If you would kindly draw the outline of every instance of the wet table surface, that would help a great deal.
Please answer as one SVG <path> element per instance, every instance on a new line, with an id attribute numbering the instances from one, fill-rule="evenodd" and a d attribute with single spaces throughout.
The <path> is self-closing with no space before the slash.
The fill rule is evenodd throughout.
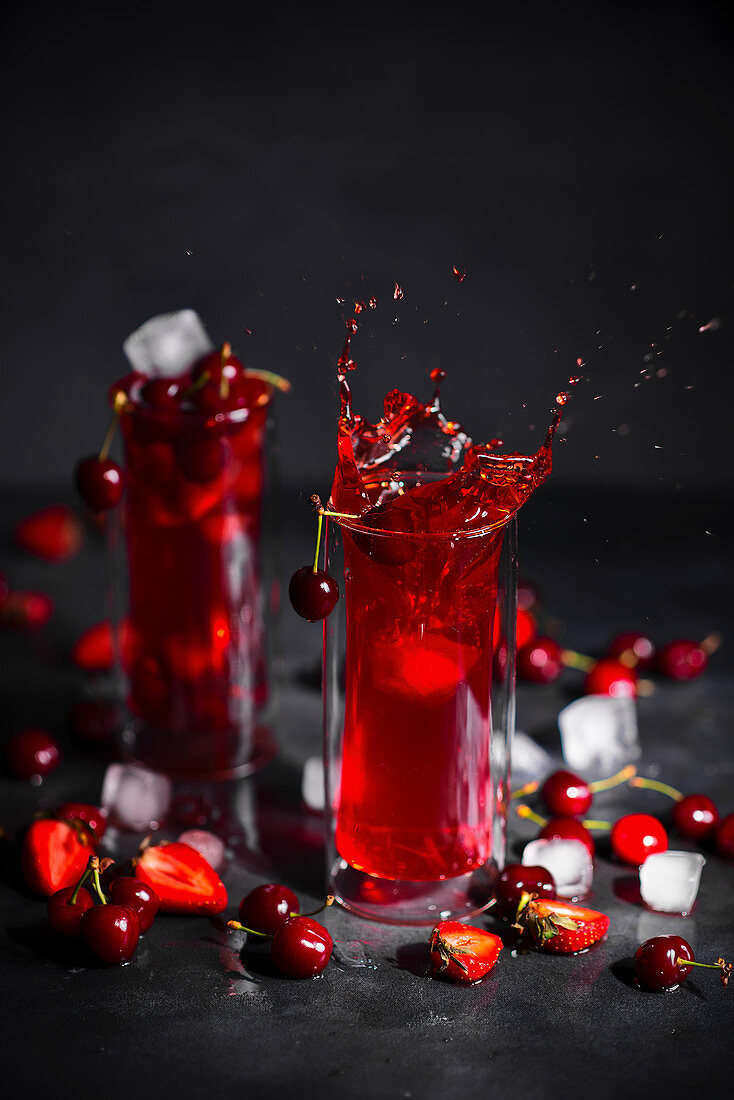
<path id="1" fill-rule="evenodd" d="M 5 839 L 1 888 L 3 1077 L 16 1079 L 26 1095 L 72 1096 L 91 1087 L 107 1098 L 165 1095 L 465 1098 L 471 1095 L 565 1097 L 579 1091 L 597 1096 L 684 1096 L 729 1085 L 734 1064 L 734 988 L 723 990 L 714 972 L 700 971 L 671 995 L 642 993 L 631 981 L 630 959 L 640 941 L 660 932 L 677 932 L 690 941 L 699 960 L 734 955 L 734 867 L 708 850 L 698 903 L 688 919 L 646 912 L 636 897 L 636 874 L 613 862 L 600 841 L 591 904 L 611 916 L 607 940 L 580 957 L 556 957 L 505 949 L 488 980 L 469 988 L 431 979 L 426 972 L 427 929 L 381 927 L 333 909 L 324 918 L 336 942 L 335 958 L 321 978 L 303 983 L 276 975 L 262 947 L 242 951 L 242 937 L 205 918 L 159 917 L 128 967 L 91 966 L 79 950 L 56 941 L 46 926 L 44 902 L 30 894 L 20 878 L 13 835 L 35 812 L 71 799 L 97 800 L 107 757 L 80 744 L 66 728 L 65 714 L 85 685 L 67 657 L 72 640 L 104 614 L 105 547 L 92 533 L 76 560 L 56 567 L 32 560 L 11 546 L 12 524 L 31 508 L 59 497 L 9 493 L 0 507 L 3 571 L 17 588 L 41 587 L 56 597 L 56 614 L 41 635 L 0 634 L 3 739 L 22 725 L 44 725 L 60 737 L 66 753 L 61 767 L 38 789 L 1 775 L 0 792 Z M 686 790 L 707 792 L 725 813 L 734 811 L 732 738 L 731 531 L 723 504 L 689 496 L 546 491 L 527 507 L 520 529 L 521 571 L 539 586 L 546 625 L 569 647 L 594 654 L 621 629 L 644 628 L 659 640 L 719 631 L 725 639 L 704 677 L 688 684 L 657 682 L 654 694 L 638 701 L 642 771 Z M 305 812 L 300 801 L 301 764 L 320 750 L 319 631 L 285 610 L 281 626 L 284 671 L 277 718 L 278 758 L 255 778 L 204 790 L 232 841 L 232 857 L 224 875 L 233 914 L 246 889 L 262 881 L 285 881 L 311 909 L 323 894 L 320 818 Z M 556 714 L 579 691 L 579 675 L 568 670 L 557 686 L 518 688 L 518 725 L 561 761 Z M 608 819 L 632 810 L 669 814 L 670 800 L 649 791 L 616 790 L 596 796 L 594 815 Z M 284 576 L 310 559 L 314 524 L 294 494 L 286 502 L 290 536 L 282 565 Z M 509 852 L 516 857 L 535 827 L 514 819 Z M 135 849 L 137 836 L 112 836 L 122 853 Z"/>

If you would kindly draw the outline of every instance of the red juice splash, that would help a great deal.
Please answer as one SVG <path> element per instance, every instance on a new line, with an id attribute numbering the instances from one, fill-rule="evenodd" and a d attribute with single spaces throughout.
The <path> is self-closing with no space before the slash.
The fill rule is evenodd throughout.
<path id="1" fill-rule="evenodd" d="M 346 343 L 337 367 L 341 391 L 337 466 L 331 494 L 331 508 L 356 518 L 341 520 L 345 559 L 346 645 L 345 718 L 336 840 L 339 855 L 358 870 L 386 879 L 425 882 L 461 876 L 485 864 L 492 852 L 493 786 L 491 780 L 491 692 L 498 572 L 503 536 L 508 521 L 550 473 L 552 441 L 568 394 L 561 394 L 546 439 L 536 455 L 498 454 L 499 440 L 477 445 L 441 411 L 440 388 L 446 372 L 432 371 L 435 392 L 429 404 L 395 389 L 385 397 L 383 418 L 374 426 L 354 411 L 346 372 L 353 363 L 350 346 L 356 327 L 348 321 Z"/>

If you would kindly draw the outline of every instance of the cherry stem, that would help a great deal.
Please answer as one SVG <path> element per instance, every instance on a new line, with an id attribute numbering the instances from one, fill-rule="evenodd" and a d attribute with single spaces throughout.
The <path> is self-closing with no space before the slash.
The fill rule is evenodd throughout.
<path id="1" fill-rule="evenodd" d="M 317 915 L 335 903 L 335 899 L 334 895 L 327 895 L 327 896 L 323 904 L 318 908 L 312 911 L 304 913 L 298 912 L 291 912 L 289 916 L 302 916 L 309 917 Z"/>
<path id="2" fill-rule="evenodd" d="M 705 652 L 709 656 L 719 648 L 722 642 L 722 638 L 719 634 L 713 633 L 703 639 L 699 644 L 699 648 Z"/>
<path id="3" fill-rule="evenodd" d="M 272 934 L 261 932 L 247 927 L 235 920 L 231 920 L 227 922 L 226 928 L 235 931 L 241 931 L 246 933 L 249 935 L 254 935 L 266 938 L 273 938 Z"/>
<path id="4" fill-rule="evenodd" d="M 318 512 L 317 536 L 313 567 L 313 573 L 316 574 L 318 570 L 318 565 L 320 549 L 323 521 L 323 511 Z"/>
<path id="5" fill-rule="evenodd" d="M 728 963 L 724 958 L 719 958 L 716 964 L 708 964 L 688 959 L 677 957 L 675 961 L 678 966 L 695 966 L 712 969 L 719 970 L 722 985 L 726 988 L 734 966 L 732 963 Z"/>
<path id="6" fill-rule="evenodd" d="M 283 377 L 271 371 L 252 368 L 246 368 L 244 373 L 248 376 L 260 379 L 283 392 L 289 392 L 291 388 L 291 383 Z"/>
<path id="7" fill-rule="evenodd" d="M 85 882 L 89 877 L 92 871 L 91 864 L 93 857 L 90 857 L 88 864 L 81 877 L 76 885 L 72 894 L 69 899 L 68 904 L 75 905 L 80 891 Z"/>
<path id="8" fill-rule="evenodd" d="M 672 799 L 677 802 L 681 801 L 684 797 L 682 793 L 672 786 L 657 780 L 637 776 L 630 780 L 630 786 L 637 788 L 651 789 L 668 796 Z"/>
<path id="9" fill-rule="evenodd" d="M 107 899 L 102 888 L 100 877 L 100 862 L 97 856 L 90 857 L 89 866 L 92 878 L 94 890 L 103 906 L 108 904 Z"/>
<path id="10" fill-rule="evenodd" d="M 231 355 L 231 344 L 225 342 L 222 346 L 220 354 L 220 375 L 219 396 L 223 401 L 229 398 L 230 388 L 229 379 L 225 373 L 225 367 Z"/>
<path id="11" fill-rule="evenodd" d="M 530 820 L 539 825 L 544 826 L 548 824 L 548 820 L 535 812 L 526 804 L 520 803 L 515 808 L 518 815 L 522 818 Z"/>
<path id="12" fill-rule="evenodd" d="M 589 790 L 595 793 L 609 789 L 626 782 L 636 775 L 636 769 L 635 765 L 629 764 L 618 772 L 607 779 L 599 780 L 589 783 Z"/>
<path id="13" fill-rule="evenodd" d="M 203 371 L 187 390 L 182 395 L 182 397 L 185 401 L 189 399 L 203 388 L 208 382 L 210 378 L 210 371 Z"/>
<path id="14" fill-rule="evenodd" d="M 564 649 L 561 653 L 561 660 L 564 665 L 582 671 L 587 672 L 591 670 L 596 663 L 594 659 L 572 650 Z"/>
<path id="15" fill-rule="evenodd" d="M 531 781 L 510 794 L 510 798 L 513 799 L 535 793 L 538 789 L 540 785 L 538 781 Z"/>
<path id="16" fill-rule="evenodd" d="M 107 458 L 114 436 L 120 412 L 127 401 L 127 397 L 122 391 L 118 391 L 115 396 L 113 406 L 113 410 L 110 422 L 98 456 L 100 462 L 104 462 Z"/>
<path id="17" fill-rule="evenodd" d="M 609 822 L 603 820 L 587 819 L 583 819 L 581 823 L 586 829 L 607 830 L 611 830 L 612 824 Z"/>

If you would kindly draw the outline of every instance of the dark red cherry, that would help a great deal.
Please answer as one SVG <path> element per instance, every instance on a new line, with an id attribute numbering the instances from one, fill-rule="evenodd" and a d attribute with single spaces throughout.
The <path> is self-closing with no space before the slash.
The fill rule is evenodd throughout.
<path id="1" fill-rule="evenodd" d="M 697 642 L 690 640 L 676 640 L 668 643 L 659 650 L 655 664 L 656 669 L 660 674 L 677 681 L 686 681 L 698 677 L 707 667 L 709 658 L 707 653 Z"/>
<path id="2" fill-rule="evenodd" d="M 715 844 L 717 851 L 723 858 L 730 859 L 734 859 L 734 813 L 726 816 L 720 820 L 716 828 L 715 835 Z"/>
<path id="3" fill-rule="evenodd" d="M 110 964 L 119 964 L 129 961 L 132 957 L 139 941 L 140 927 L 136 913 L 126 905 L 109 904 L 92 907 L 84 913 L 81 923 L 82 938 L 91 952 L 99 959 Z"/>
<path id="4" fill-rule="evenodd" d="M 587 674 L 584 685 L 584 694 L 592 694 L 607 695 L 615 697 L 635 697 L 637 693 L 637 673 L 620 661 L 605 658 L 596 662 Z"/>
<path id="5" fill-rule="evenodd" d="M 276 933 L 271 945 L 271 957 L 274 964 L 281 973 L 297 978 L 307 978 L 316 976 L 324 970 L 332 953 L 333 941 L 327 929 L 310 917 L 296 916 L 286 920 Z"/>
<path id="6" fill-rule="evenodd" d="M 180 405 L 182 389 L 179 381 L 172 378 L 154 378 L 144 384 L 141 389 L 140 395 L 145 404 L 155 409 L 162 410 L 168 410 L 177 409 Z"/>
<path id="7" fill-rule="evenodd" d="M 8 766 L 13 774 L 18 778 L 27 780 L 37 776 L 47 776 L 59 765 L 61 758 L 61 750 L 57 741 L 45 730 L 38 728 L 28 728 L 18 732 L 10 738 L 6 748 Z"/>
<path id="8" fill-rule="evenodd" d="M 628 814 L 619 819 L 612 828 L 610 839 L 612 851 L 623 862 L 633 866 L 640 866 L 650 854 L 667 851 L 668 847 L 668 839 L 666 831 L 660 822 L 654 817 L 644 814 Z"/>
<path id="9" fill-rule="evenodd" d="M 495 892 L 497 914 L 507 919 L 514 919 L 523 893 L 535 894 L 542 899 L 554 899 L 556 892 L 556 885 L 552 874 L 546 869 L 540 866 L 524 865 L 520 863 L 510 863 L 505 867 L 498 880 Z"/>
<path id="10" fill-rule="evenodd" d="M 185 477 L 189 480 L 199 484 L 207 484 L 219 476 L 224 468 L 227 457 L 226 445 L 224 439 L 218 435 L 203 435 L 181 445 L 178 456 L 179 465 Z"/>
<path id="11" fill-rule="evenodd" d="M 611 659 L 618 660 L 629 667 L 644 670 L 652 665 L 655 655 L 655 646 L 651 639 L 645 634 L 635 631 L 627 631 L 616 636 L 609 645 L 606 656 Z"/>
<path id="12" fill-rule="evenodd" d="M 69 712 L 69 723 L 76 734 L 83 740 L 91 744 L 106 744 L 112 740 L 117 730 L 119 723 L 119 713 L 117 707 L 112 703 L 102 700 L 84 700 L 73 705 Z"/>
<path id="13" fill-rule="evenodd" d="M 192 382 L 195 384 L 201 380 L 203 375 L 207 374 L 207 384 L 219 388 L 221 384 L 223 375 L 230 386 L 242 380 L 245 376 L 245 368 L 240 359 L 232 354 L 223 354 L 224 348 L 212 351 L 197 362 L 192 371 Z"/>
<path id="14" fill-rule="evenodd" d="M 693 969 L 678 960 L 695 960 L 691 945 L 681 937 L 673 934 L 654 937 L 644 942 L 636 951 L 634 961 L 635 974 L 639 982 L 646 987 L 653 990 L 672 989 L 679 985 Z"/>
<path id="15" fill-rule="evenodd" d="M 238 387 L 245 377 L 245 368 L 241 361 L 230 353 L 224 353 L 219 349 L 210 353 L 197 363 L 192 372 L 192 380 L 193 384 L 190 399 L 195 406 L 205 412 L 213 413 L 230 411 L 240 405 Z M 202 383 L 205 376 L 207 380 Z"/>
<path id="16" fill-rule="evenodd" d="M 159 899 L 153 888 L 141 880 L 127 875 L 119 875 L 110 879 L 108 888 L 110 898 L 116 905 L 129 907 L 136 915 L 138 919 L 140 934 L 144 934 L 151 926 L 159 908 Z"/>
<path id="17" fill-rule="evenodd" d="M 70 802 L 62 805 L 56 812 L 55 817 L 60 820 L 72 821 L 77 820 L 86 825 L 92 832 L 96 841 L 100 841 L 106 832 L 107 824 L 106 816 L 102 810 L 94 805 L 80 802 Z"/>
<path id="18" fill-rule="evenodd" d="M 540 831 L 539 838 L 546 839 L 574 839 L 579 840 L 586 845 L 592 858 L 595 853 L 595 842 L 590 832 L 582 823 L 571 817 L 553 817 Z"/>
<path id="19" fill-rule="evenodd" d="M 69 886 L 58 891 L 49 898 L 47 906 L 47 914 L 50 927 L 55 933 L 72 938 L 79 938 L 81 934 L 81 924 L 84 913 L 94 906 L 94 901 L 90 893 L 83 887 L 78 890 L 75 901 L 71 904 L 71 899 L 75 891 L 75 886 Z"/>
<path id="20" fill-rule="evenodd" d="M 120 503 L 124 488 L 124 473 L 120 466 L 110 459 L 100 459 L 96 454 L 80 460 L 76 468 L 75 477 L 77 488 L 85 503 L 92 512 L 97 513 L 112 509 Z"/>
<path id="21" fill-rule="evenodd" d="M 292 890 L 279 884 L 265 884 L 255 888 L 244 897 L 239 908 L 239 918 L 242 924 L 258 932 L 274 935 L 290 916 L 298 913 L 300 907 L 298 898 Z"/>
<path id="22" fill-rule="evenodd" d="M 703 794 L 695 794 L 686 796 L 678 802 L 674 803 L 671 816 L 673 825 L 680 835 L 695 840 L 699 840 L 711 834 L 714 830 L 719 820 L 718 811 L 713 801 Z"/>
<path id="23" fill-rule="evenodd" d="M 556 681 L 563 671 L 562 650 L 556 641 L 549 637 L 539 636 L 517 652 L 517 672 L 522 679 L 535 683 L 547 684 Z"/>
<path id="24" fill-rule="evenodd" d="M 315 571 L 308 565 L 297 570 L 290 579 L 289 590 L 290 601 L 297 614 L 311 622 L 326 618 L 334 608 L 339 598 L 339 588 L 337 582 L 321 568 Z"/>
<path id="25" fill-rule="evenodd" d="M 36 630 L 45 626 L 53 613 L 54 603 L 51 597 L 42 592 L 26 591 L 10 591 L 0 603 L 0 625 L 18 629 Z"/>
<path id="26" fill-rule="evenodd" d="M 541 794 L 546 805 L 552 814 L 562 816 L 573 816 L 586 814 L 592 803 L 593 796 L 588 784 L 581 778 L 566 770 L 558 770 L 550 775 L 545 781 L 541 789 Z"/>

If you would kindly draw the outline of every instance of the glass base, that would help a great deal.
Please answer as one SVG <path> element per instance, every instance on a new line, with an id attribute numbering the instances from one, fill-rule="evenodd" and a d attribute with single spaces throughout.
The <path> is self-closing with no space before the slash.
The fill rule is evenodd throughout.
<path id="1" fill-rule="evenodd" d="M 495 863 L 489 863 L 477 870 L 455 878 L 432 882 L 414 882 L 389 880 L 369 875 L 352 867 L 343 859 L 337 859 L 331 868 L 329 879 L 329 889 L 340 906 L 358 916 L 385 923 L 412 925 L 433 925 L 444 919 L 468 919 L 483 910 L 492 896 L 498 873 Z"/>
<path id="2" fill-rule="evenodd" d="M 135 762 L 176 779 L 185 780 L 207 780 L 214 781 L 241 778 L 251 775 L 269 763 L 277 755 L 277 748 L 270 728 L 259 724 L 248 739 L 230 734 L 179 734 L 151 729 L 135 722 L 127 722 L 119 737 L 121 756 L 127 762 Z"/>

